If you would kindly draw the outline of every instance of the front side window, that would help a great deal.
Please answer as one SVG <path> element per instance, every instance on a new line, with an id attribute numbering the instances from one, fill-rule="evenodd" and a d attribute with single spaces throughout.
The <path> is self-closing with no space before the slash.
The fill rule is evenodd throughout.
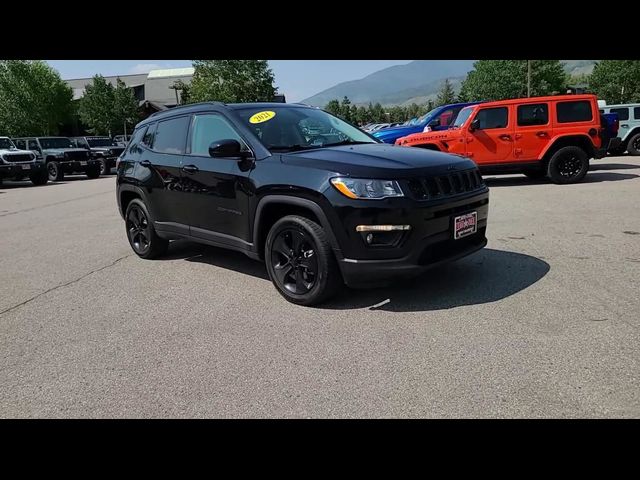
<path id="1" fill-rule="evenodd" d="M 436 118 L 439 118 L 440 122 L 440 126 L 448 126 L 453 123 L 455 119 L 456 113 L 455 109 L 451 108 L 450 109 L 446 109 L 441 112 Z"/>
<path id="2" fill-rule="evenodd" d="M 37 141 L 35 140 L 29 140 L 28 143 L 28 150 L 34 150 L 38 151 L 40 150 L 40 146 L 39 146 Z"/>
<path id="3" fill-rule="evenodd" d="M 209 146 L 214 142 L 226 139 L 233 139 L 238 141 L 241 145 L 245 146 L 245 143 L 240 136 L 228 122 L 228 121 L 219 115 L 213 114 L 194 115 L 191 134 L 191 154 L 205 156 L 209 156 Z"/>
<path id="4" fill-rule="evenodd" d="M 43 149 L 59 149 L 74 148 L 70 139 L 65 137 L 46 137 L 44 138 L 40 138 L 40 143 Z"/>
<path id="5" fill-rule="evenodd" d="M 79 138 L 74 140 L 77 147 L 82 148 L 86 148 L 89 146 L 84 138 Z"/>
<path id="6" fill-rule="evenodd" d="M 525 126 L 546 125 L 549 119 L 548 112 L 548 104 L 543 103 L 539 104 L 518 105 L 517 109 L 517 126 Z"/>
<path id="7" fill-rule="evenodd" d="M 639 120 L 640 120 L 640 107 L 634 107 L 634 119 Z"/>
<path id="8" fill-rule="evenodd" d="M 609 113 L 614 113 L 618 115 L 618 119 L 621 121 L 628 120 L 629 118 L 629 108 L 611 108 Z"/>
<path id="9" fill-rule="evenodd" d="M 153 140 L 153 150 L 160 153 L 180 155 L 185 153 L 186 138 L 190 120 L 190 116 L 184 116 L 158 122 Z"/>
<path id="10" fill-rule="evenodd" d="M 580 122 L 591 121 L 593 118 L 591 102 L 585 100 L 583 101 L 576 101 L 558 102 L 556 107 L 557 113 L 557 123 L 563 123 Z"/>
<path id="11" fill-rule="evenodd" d="M 479 120 L 479 129 L 484 130 L 489 129 L 506 128 L 508 123 L 508 107 L 498 107 L 494 108 L 480 109 L 475 119 Z"/>
<path id="12" fill-rule="evenodd" d="M 13 143 L 15 143 L 18 149 L 26 150 L 26 142 L 27 141 L 18 139 Z"/>
<path id="13" fill-rule="evenodd" d="M 88 144 L 92 147 L 106 147 L 115 146 L 115 142 L 109 138 L 104 137 L 106 138 L 88 138 L 87 140 Z"/>
<path id="14" fill-rule="evenodd" d="M 267 149 L 274 151 L 290 151 L 331 146 L 367 143 L 380 143 L 361 130 L 320 109 L 305 107 L 265 107 L 260 109 L 254 108 L 244 108 L 236 110 L 240 118 L 260 140 Z"/>

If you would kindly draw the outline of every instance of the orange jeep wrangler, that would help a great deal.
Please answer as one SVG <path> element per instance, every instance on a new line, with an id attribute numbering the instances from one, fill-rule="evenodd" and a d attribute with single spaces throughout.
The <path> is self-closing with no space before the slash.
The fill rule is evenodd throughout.
<path id="1" fill-rule="evenodd" d="M 559 184 L 581 182 L 589 169 L 589 158 L 603 158 L 610 143 L 605 131 L 606 126 L 602 124 L 595 95 L 559 95 L 544 97 L 535 97 L 482 103 L 462 109 L 450 129 L 409 135 L 398 139 L 396 145 L 419 147 L 462 155 L 474 160 L 482 172 L 490 174 L 523 173 L 531 178 L 549 177 L 552 182 Z"/>

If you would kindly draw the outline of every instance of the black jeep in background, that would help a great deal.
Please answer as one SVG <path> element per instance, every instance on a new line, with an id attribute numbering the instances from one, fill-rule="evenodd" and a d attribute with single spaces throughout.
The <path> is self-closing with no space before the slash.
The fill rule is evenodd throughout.
<path id="1" fill-rule="evenodd" d="M 83 148 L 90 151 L 91 157 L 99 162 L 100 166 L 100 174 L 103 175 L 109 174 L 116 163 L 117 159 L 126 147 L 116 145 L 115 141 L 106 136 L 86 136 L 84 137 L 73 137 L 71 140 L 75 147 L 79 148 Z"/>
<path id="2" fill-rule="evenodd" d="M 90 152 L 85 149 L 75 148 L 69 138 L 65 137 L 24 137 L 12 139 L 18 148 L 18 149 L 35 151 L 40 159 L 45 160 L 49 181 L 62 181 L 65 174 L 85 173 L 88 178 L 97 178 L 100 174 L 100 165 L 97 160 L 91 159 Z"/>

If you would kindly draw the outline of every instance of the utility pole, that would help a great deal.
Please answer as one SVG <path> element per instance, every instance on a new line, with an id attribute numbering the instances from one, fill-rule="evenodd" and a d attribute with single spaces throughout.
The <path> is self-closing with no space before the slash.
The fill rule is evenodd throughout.
<path id="1" fill-rule="evenodd" d="M 531 60 L 527 60 L 527 97 L 531 97 Z"/>

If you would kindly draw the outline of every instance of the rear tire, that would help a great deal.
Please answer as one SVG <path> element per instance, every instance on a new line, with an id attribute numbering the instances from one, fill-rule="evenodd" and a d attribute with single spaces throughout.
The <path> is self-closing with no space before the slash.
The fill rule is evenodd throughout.
<path id="1" fill-rule="evenodd" d="M 99 158 L 99 174 L 102 175 L 107 175 L 110 173 L 110 169 L 107 167 L 107 163 L 105 159 L 101 158 L 100 160 Z"/>
<path id="2" fill-rule="evenodd" d="M 556 184 L 570 184 L 580 182 L 585 176 L 589 169 L 589 158 L 585 151 L 576 146 L 567 146 L 559 149 L 553 154 L 549 162 L 547 170 L 547 174 L 551 181 Z"/>
<path id="3" fill-rule="evenodd" d="M 64 173 L 59 163 L 55 161 L 51 161 L 47 163 L 47 167 L 48 179 L 53 182 L 58 181 L 63 181 L 64 177 Z"/>
<path id="4" fill-rule="evenodd" d="M 48 173 L 45 171 L 41 171 L 40 173 L 34 174 L 30 176 L 30 179 L 33 184 L 33 185 L 40 186 L 45 185 L 48 183 L 49 179 Z"/>
<path id="5" fill-rule="evenodd" d="M 637 133 L 631 137 L 628 142 L 627 148 L 628 154 L 636 156 L 640 155 L 640 133 Z"/>
<path id="6" fill-rule="evenodd" d="M 131 247 L 136 255 L 144 259 L 151 259 L 156 258 L 164 254 L 168 250 L 169 241 L 161 238 L 157 235 L 146 206 L 140 199 L 134 199 L 128 204 L 125 215 L 125 225 L 127 237 Z"/>
<path id="7" fill-rule="evenodd" d="M 273 225 L 267 236 L 265 248 L 265 258 L 268 274 L 279 293 L 287 300 L 295 304 L 308 306 L 320 303 L 335 295 L 339 287 L 344 284 L 330 244 L 323 228 L 316 223 L 302 216 L 290 215 L 282 218 Z"/>

